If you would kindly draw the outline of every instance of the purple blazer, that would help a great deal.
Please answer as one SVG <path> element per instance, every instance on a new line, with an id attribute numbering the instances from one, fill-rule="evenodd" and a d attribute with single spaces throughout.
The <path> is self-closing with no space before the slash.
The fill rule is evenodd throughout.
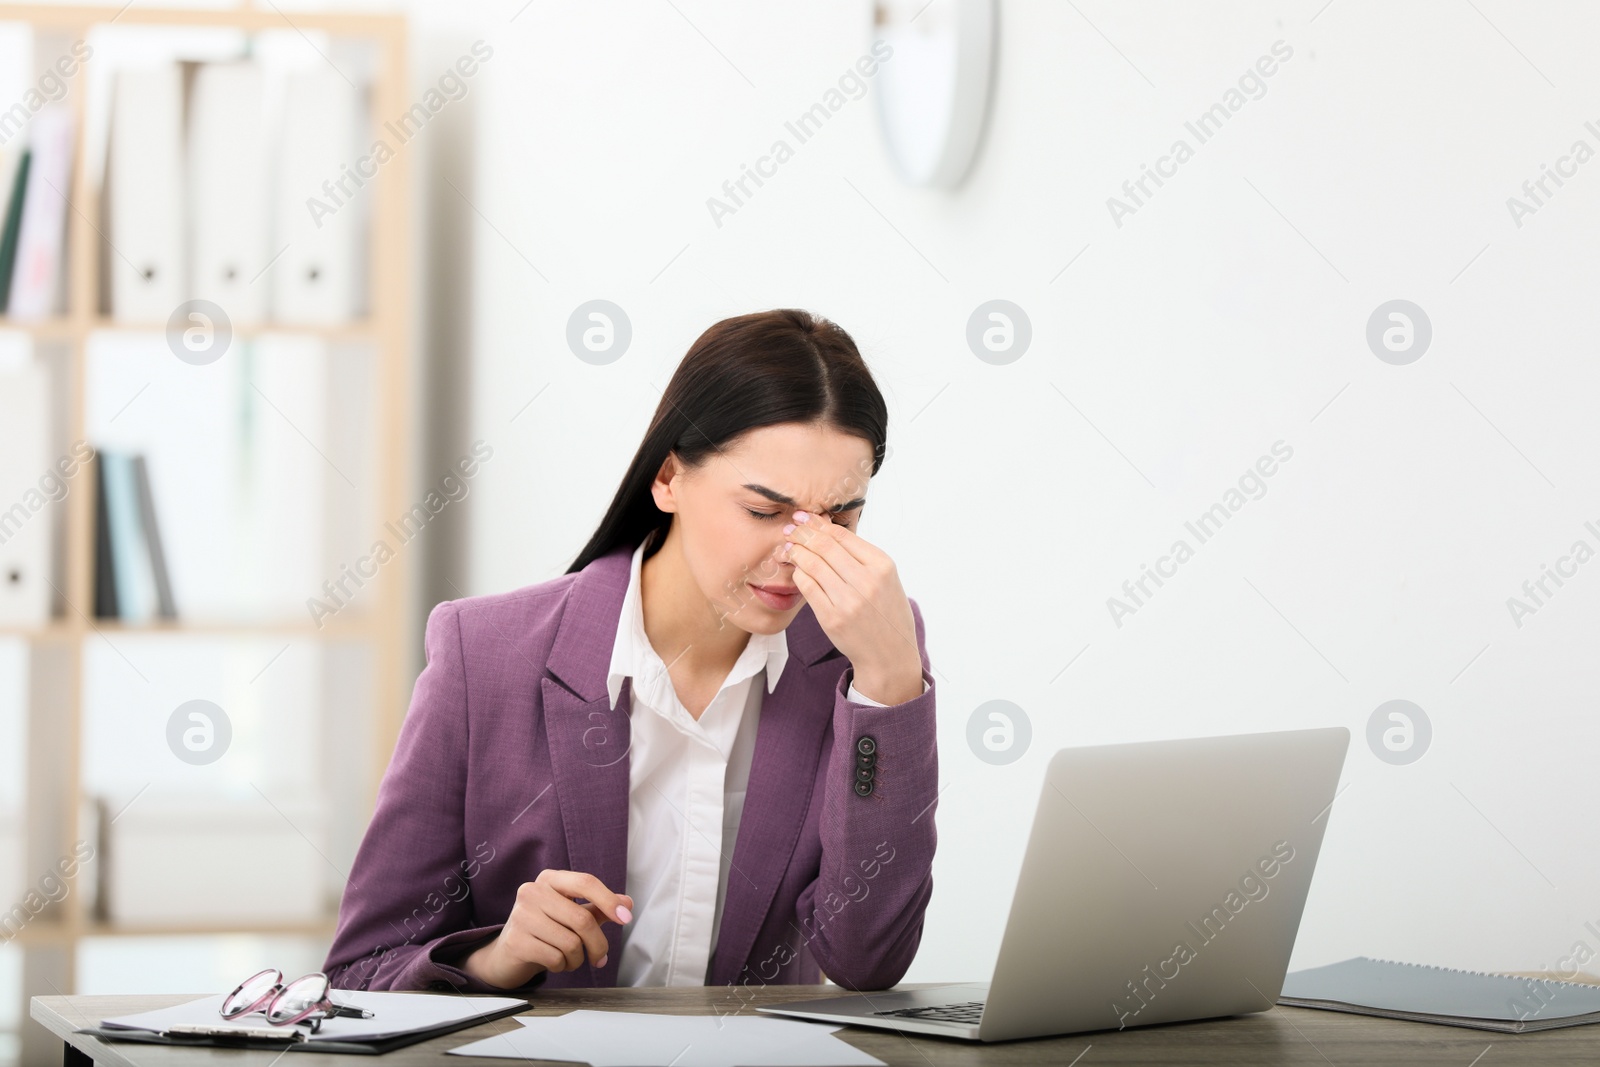
<path id="1" fill-rule="evenodd" d="M 625 894 L 631 684 L 611 710 L 605 681 L 630 571 L 632 546 L 615 549 L 578 572 L 509 592 L 441 602 L 430 613 L 425 634 L 426 659 L 342 898 L 337 929 L 324 968 L 337 988 L 499 992 L 451 964 L 499 932 L 520 886 L 548 868 L 585 871 Z M 919 607 L 911 601 L 926 693 L 898 705 L 875 707 L 846 700 L 851 664 L 829 641 L 808 604 L 785 631 L 790 656 L 776 689 L 765 695 L 708 985 L 818 983 L 822 974 L 848 989 L 884 989 L 899 982 L 917 952 L 932 884 L 937 788 L 935 693 Z M 541 973 L 521 989 L 616 985 L 620 927 L 605 923 L 611 949 L 605 967 Z"/>

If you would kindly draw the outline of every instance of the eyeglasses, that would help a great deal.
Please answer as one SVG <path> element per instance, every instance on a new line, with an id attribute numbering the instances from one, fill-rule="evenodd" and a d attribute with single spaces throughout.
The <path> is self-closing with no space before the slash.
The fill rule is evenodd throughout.
<path id="1" fill-rule="evenodd" d="M 336 1004 L 329 999 L 330 980 L 324 972 L 313 972 L 285 984 L 283 973 L 274 967 L 261 971 L 241 982 L 224 1000 L 219 1010 L 221 1017 L 230 1020 L 256 1011 L 264 1012 L 268 1024 L 284 1027 L 308 1020 L 312 1034 L 318 1032 L 322 1019 L 335 1017 L 374 1018 L 372 1011 L 352 1006 Z"/>

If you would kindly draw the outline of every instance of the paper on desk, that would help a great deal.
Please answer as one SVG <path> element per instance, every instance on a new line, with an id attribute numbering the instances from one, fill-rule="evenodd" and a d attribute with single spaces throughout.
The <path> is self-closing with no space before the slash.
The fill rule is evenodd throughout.
<path id="1" fill-rule="evenodd" d="M 374 1012 L 373 1019 L 333 1018 L 323 1020 L 318 1033 L 305 1035 L 310 1042 L 342 1040 L 364 1041 L 424 1030 L 528 1004 L 521 998 L 451 996 L 416 993 L 333 989 L 329 994 L 334 1003 L 364 1008 Z M 102 1027 L 160 1032 L 179 1024 L 227 1025 L 218 1012 L 225 996 L 220 994 L 157 1010 L 104 1019 Z M 236 1018 L 235 1023 L 259 1026 L 267 1025 L 260 1012 Z"/>
<path id="2" fill-rule="evenodd" d="M 599 1067 L 885 1067 L 883 1062 L 833 1036 L 836 1025 L 753 1016 L 695 1016 L 579 1010 L 553 1017 L 516 1017 L 522 1026 L 448 1051 L 454 1055 L 575 1061 Z"/>

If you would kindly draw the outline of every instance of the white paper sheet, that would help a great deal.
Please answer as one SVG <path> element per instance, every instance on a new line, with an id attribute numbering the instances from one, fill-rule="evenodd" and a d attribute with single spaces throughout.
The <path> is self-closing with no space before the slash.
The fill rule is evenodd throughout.
<path id="1" fill-rule="evenodd" d="M 309 1041 L 346 1040 L 373 1040 L 490 1014 L 511 1007 L 526 1007 L 527 1001 L 519 998 L 450 996 L 416 993 L 333 989 L 329 996 L 335 1003 L 368 1009 L 376 1013 L 372 1019 L 336 1018 L 323 1020 L 318 1033 L 307 1035 Z M 105 1019 L 101 1025 L 109 1028 L 138 1029 L 159 1032 L 177 1024 L 224 1025 L 218 1010 L 226 995 L 219 994 L 167 1008 Z M 267 1025 L 259 1012 L 234 1020 L 241 1024 L 257 1026 Z"/>
<path id="2" fill-rule="evenodd" d="M 520 1027 L 449 1050 L 452 1055 L 574 1061 L 603 1067 L 884 1067 L 884 1062 L 833 1036 L 836 1025 L 766 1017 L 681 1015 L 579 1010 L 553 1017 L 516 1017 Z"/>

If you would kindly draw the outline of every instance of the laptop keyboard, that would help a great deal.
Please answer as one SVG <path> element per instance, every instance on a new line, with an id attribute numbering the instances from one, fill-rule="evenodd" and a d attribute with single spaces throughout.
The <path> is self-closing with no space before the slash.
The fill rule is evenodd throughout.
<path id="1" fill-rule="evenodd" d="M 984 1004 L 983 1000 L 968 1002 L 880 1011 L 874 1012 L 873 1015 L 902 1017 L 964 1024 L 976 1024 L 980 1022 Z"/>

